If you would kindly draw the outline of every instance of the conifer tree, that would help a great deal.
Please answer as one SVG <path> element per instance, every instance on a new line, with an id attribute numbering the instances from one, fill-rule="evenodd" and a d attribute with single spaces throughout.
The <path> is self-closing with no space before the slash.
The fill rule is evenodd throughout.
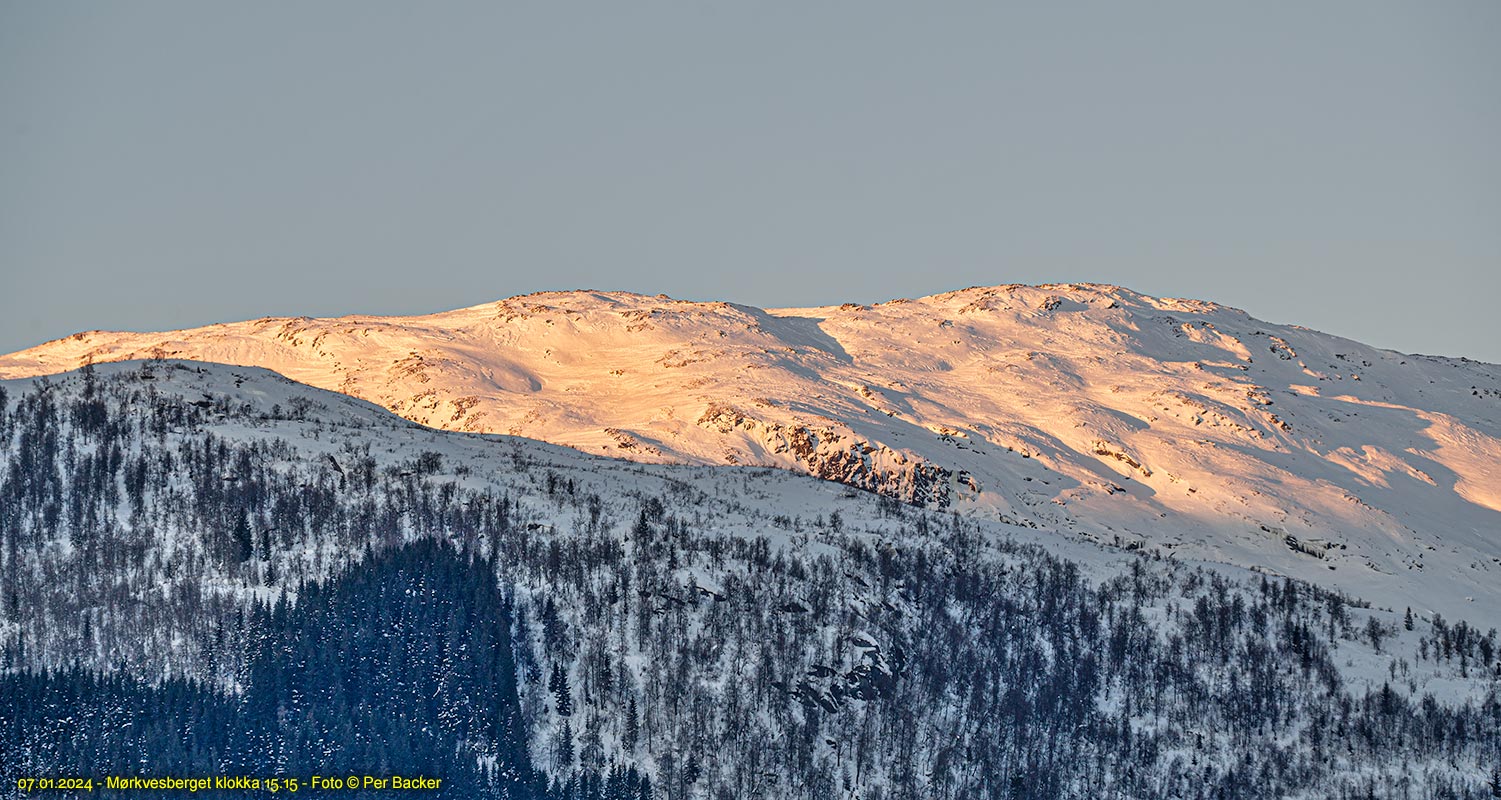
<path id="1" fill-rule="evenodd" d="M 556 703 L 555 707 L 558 714 L 563 717 L 571 716 L 573 708 L 570 686 L 567 673 L 560 664 L 555 663 L 549 681 L 548 689 L 554 694 Z"/>

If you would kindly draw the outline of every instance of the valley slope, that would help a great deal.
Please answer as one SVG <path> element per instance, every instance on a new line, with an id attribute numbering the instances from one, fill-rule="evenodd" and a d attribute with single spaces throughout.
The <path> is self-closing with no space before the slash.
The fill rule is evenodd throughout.
<path id="1" fill-rule="evenodd" d="M 0 384 L 0 771 L 18 775 L 154 771 L 345 774 L 388 764 L 406 774 L 442 775 L 449 797 L 525 800 L 762 797 L 800 799 L 1185 797 L 1489 797 L 1501 780 L 1498 636 L 1490 621 L 1380 609 L 1299 582 L 1079 541 L 1075 536 L 917 508 L 780 469 L 633 464 L 521 438 L 443 432 L 404 421 L 373 405 L 251 368 L 152 359 Z M 630 791 L 629 776 L 650 781 L 650 791 Z"/>

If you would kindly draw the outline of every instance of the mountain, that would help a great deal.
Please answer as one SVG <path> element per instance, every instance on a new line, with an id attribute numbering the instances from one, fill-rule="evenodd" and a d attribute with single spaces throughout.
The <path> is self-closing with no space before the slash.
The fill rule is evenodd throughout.
<path id="1" fill-rule="evenodd" d="M 1490 619 L 1391 609 L 1295 580 L 969 515 L 919 507 L 782 469 L 631 463 L 519 437 L 438 431 L 403 420 L 370 403 L 306 386 L 261 369 L 154 359 L 0 383 L 0 772 L 13 775 L 220 776 L 302 781 L 314 774 L 442 777 L 436 797 L 593 800 L 753 797 L 882 800 L 929 798 L 1486 798 L 1501 785 L 1501 641 Z"/>
<path id="2" fill-rule="evenodd" d="M 984 287 L 875 305 L 773 310 L 610 292 L 542 293 L 439 314 L 412 317 L 272 318 L 164 333 L 84 333 L 0 358 L 0 377 L 30 377 L 118 359 L 175 358 L 264 367 L 305 383 L 371 401 L 422 425 L 458 431 L 510 434 L 643 462 L 770 466 L 799 471 L 916 504 L 1200 561 L 1218 561 L 1304 579 L 1382 604 L 1501 619 L 1501 373 L 1495 364 L 1387 352 L 1308 329 L 1259 321 L 1236 309 L 1201 301 L 1154 298 L 1109 285 Z"/>

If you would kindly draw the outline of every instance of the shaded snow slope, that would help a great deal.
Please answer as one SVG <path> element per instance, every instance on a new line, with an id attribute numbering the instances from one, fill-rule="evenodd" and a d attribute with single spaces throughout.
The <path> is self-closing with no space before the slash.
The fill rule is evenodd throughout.
<path id="1" fill-rule="evenodd" d="M 67 371 L 85 363 L 163 356 L 270 368 L 295 380 L 369 400 L 421 424 L 453 430 L 512 434 L 640 461 L 777 466 L 968 514 L 1299 577 L 1386 604 L 1474 617 L 1501 614 L 1501 368 L 1476 362 L 1403 355 L 1293 326 L 1274 325 L 1208 302 L 1154 298 L 1106 285 L 979 288 L 877 305 L 775 310 L 604 292 L 542 293 L 429 316 L 266 319 L 165 333 L 86 333 L 0 358 L 0 378 Z"/>

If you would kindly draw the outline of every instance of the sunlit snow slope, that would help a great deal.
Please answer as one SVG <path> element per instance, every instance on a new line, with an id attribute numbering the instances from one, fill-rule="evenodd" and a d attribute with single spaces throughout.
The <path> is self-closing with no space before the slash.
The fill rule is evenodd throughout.
<path id="1" fill-rule="evenodd" d="M 1496 604 L 1501 567 L 1501 367 L 1470 361 L 1403 355 L 1297 327 L 1263 323 L 1236 309 L 1205 302 L 1154 298 L 1106 285 L 979 288 L 880 305 L 774 310 L 619 293 L 575 292 L 530 295 L 451 312 L 417 317 L 271 318 L 168 333 L 85 333 L 0 358 L 0 378 L 26 377 L 73 369 L 89 361 L 168 357 L 267 367 L 305 383 L 370 400 L 416 422 L 445 429 L 513 434 L 641 461 L 782 466 L 920 503 L 1038 527 L 1071 530 L 1103 541 L 1256 567 L 1348 590 L 1376 603 Z"/>

